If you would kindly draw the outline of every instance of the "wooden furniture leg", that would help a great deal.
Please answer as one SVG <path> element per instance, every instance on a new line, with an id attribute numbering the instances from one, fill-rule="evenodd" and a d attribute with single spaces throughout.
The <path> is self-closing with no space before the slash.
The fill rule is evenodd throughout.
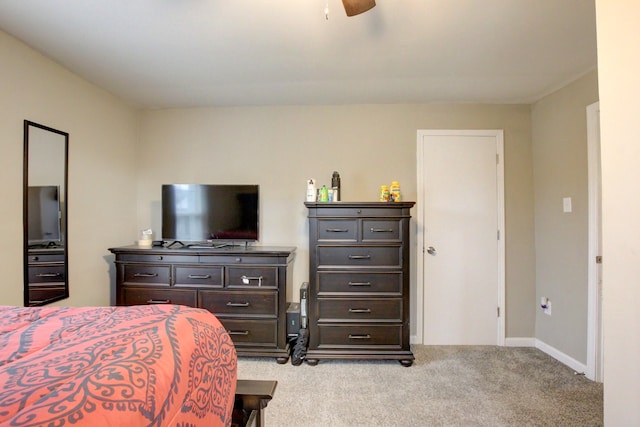
<path id="1" fill-rule="evenodd" d="M 235 399 L 234 413 L 242 412 L 248 420 L 255 411 L 255 427 L 265 427 L 264 413 L 263 409 L 267 406 L 269 402 L 273 397 L 277 385 L 277 381 L 252 380 L 237 380 Z"/>

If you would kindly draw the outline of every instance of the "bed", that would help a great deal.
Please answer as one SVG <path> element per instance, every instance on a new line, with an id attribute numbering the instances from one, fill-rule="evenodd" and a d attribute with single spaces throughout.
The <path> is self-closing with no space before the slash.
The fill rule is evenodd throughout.
<path id="1" fill-rule="evenodd" d="M 121 425 L 134 426 L 231 426 L 236 385 L 237 359 L 233 342 L 216 317 L 206 310 L 174 305 L 145 305 L 143 306 L 76 308 L 52 307 L 14 307 L 0 306 L 0 427 L 17 426 L 88 426 L 95 427 Z"/>

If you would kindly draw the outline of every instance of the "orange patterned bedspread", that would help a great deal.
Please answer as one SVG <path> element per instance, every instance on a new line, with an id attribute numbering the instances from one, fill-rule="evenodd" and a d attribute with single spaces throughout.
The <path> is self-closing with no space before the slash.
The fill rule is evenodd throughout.
<path id="1" fill-rule="evenodd" d="M 206 310 L 173 305 L 146 305 L 144 306 L 78 308 L 34 307 L 29 308 L 0 306 L 0 426 L 45 426 L 52 427 L 75 426 L 176 426 L 185 427 L 230 425 L 236 384 L 237 362 L 235 349 L 232 341 L 216 317 Z"/>

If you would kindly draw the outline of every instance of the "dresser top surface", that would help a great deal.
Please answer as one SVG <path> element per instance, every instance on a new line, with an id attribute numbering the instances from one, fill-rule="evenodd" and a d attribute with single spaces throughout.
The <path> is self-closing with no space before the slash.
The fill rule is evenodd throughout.
<path id="1" fill-rule="evenodd" d="M 309 207 L 320 208 L 324 207 L 329 208 L 338 208 L 342 207 L 347 208 L 394 208 L 412 208 L 416 203 L 412 201 L 390 202 L 378 202 L 374 201 L 368 202 L 359 202 L 339 201 L 337 202 L 304 202 L 305 206 Z"/>
<path id="2" fill-rule="evenodd" d="M 230 246 L 214 248 L 215 247 L 203 247 L 202 245 L 177 247 L 170 248 L 158 246 L 156 247 L 142 247 L 137 245 L 121 246 L 107 249 L 114 254 L 121 253 L 158 254 L 169 254 L 176 255 L 180 254 L 189 255 L 248 255 L 289 256 L 297 250 L 295 246 L 245 246 Z"/>

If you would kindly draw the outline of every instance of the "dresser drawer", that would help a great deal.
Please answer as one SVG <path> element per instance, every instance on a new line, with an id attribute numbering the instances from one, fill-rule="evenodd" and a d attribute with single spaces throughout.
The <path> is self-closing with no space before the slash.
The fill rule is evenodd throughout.
<path id="1" fill-rule="evenodd" d="M 273 267 L 235 267 L 231 266 L 226 268 L 226 286 L 230 288 L 267 288 L 276 289 L 278 284 L 277 279 L 277 268 Z"/>
<path id="2" fill-rule="evenodd" d="M 199 290 L 199 306 L 208 310 L 218 316 L 251 317 L 262 317 L 266 316 L 275 317 L 278 315 L 278 303 L 277 299 L 278 293 L 274 291 L 262 292 L 226 291 L 211 291 Z"/>
<path id="3" fill-rule="evenodd" d="M 318 322 L 322 323 L 339 322 L 402 322 L 402 299 L 398 298 L 381 299 L 379 298 L 360 298 L 356 299 L 336 298 L 318 298 Z"/>
<path id="4" fill-rule="evenodd" d="M 322 217 L 402 217 L 403 215 L 402 210 L 395 207 L 389 207 L 385 206 L 377 207 L 347 207 L 331 206 L 327 205 L 322 207 L 322 209 L 315 209 L 315 217 L 321 218 Z"/>
<path id="5" fill-rule="evenodd" d="M 66 288 L 65 288 L 64 284 L 57 285 L 56 284 L 52 285 L 49 285 L 32 287 L 30 284 L 28 292 L 30 304 L 36 304 L 50 300 L 65 295 Z"/>
<path id="6" fill-rule="evenodd" d="M 129 305 L 162 304 L 170 304 L 183 305 L 193 307 L 197 306 L 197 290 L 174 289 L 158 288 L 158 289 L 143 287 L 122 287 L 123 297 L 122 305 Z"/>
<path id="7" fill-rule="evenodd" d="M 65 265 L 32 265 L 34 264 L 28 266 L 29 279 L 29 283 L 50 283 L 65 282 Z"/>
<path id="8" fill-rule="evenodd" d="M 174 286 L 195 286 L 218 287 L 223 287 L 223 266 L 175 266 L 175 276 Z"/>
<path id="9" fill-rule="evenodd" d="M 149 254 L 132 254 L 126 253 L 118 255 L 116 261 L 125 262 L 130 262 L 151 263 L 155 262 L 170 263 L 198 263 L 198 255 L 171 255 Z"/>
<path id="10" fill-rule="evenodd" d="M 319 219 L 317 222 L 318 241 L 349 241 L 353 242 L 357 241 L 357 220 L 331 219 Z"/>
<path id="11" fill-rule="evenodd" d="M 223 318 L 219 318 L 220 322 L 225 326 L 234 343 L 238 347 L 247 346 L 272 348 L 277 346 L 277 320 L 244 320 Z"/>
<path id="12" fill-rule="evenodd" d="M 57 254 L 38 254 L 36 255 L 32 254 L 28 255 L 28 263 L 50 263 L 63 262 L 65 261 L 65 257 L 64 253 L 59 253 Z"/>
<path id="13" fill-rule="evenodd" d="M 133 264 L 125 264 L 122 266 L 124 274 L 124 283 L 147 284 L 161 284 L 170 285 L 170 272 L 171 268 L 170 265 L 155 265 Z"/>
<path id="14" fill-rule="evenodd" d="M 318 339 L 318 348 L 321 349 L 328 347 L 334 348 L 363 348 L 378 347 L 388 349 L 402 349 L 402 325 L 319 325 L 317 329 L 319 334 Z"/>
<path id="15" fill-rule="evenodd" d="M 398 271 L 394 272 L 346 272 L 322 271 L 317 273 L 318 295 L 321 296 L 349 293 L 350 294 L 375 294 L 402 295 L 402 281 L 403 277 L 402 272 Z"/>
<path id="16" fill-rule="evenodd" d="M 361 234 L 363 242 L 377 242 L 390 241 L 397 242 L 401 241 L 401 224 L 399 220 L 376 220 L 368 219 L 362 221 L 362 232 Z"/>
<path id="17" fill-rule="evenodd" d="M 319 268 L 330 266 L 346 266 L 369 267 L 382 267 L 401 268 L 401 252 L 402 248 L 399 246 L 317 246 L 317 264 Z"/>

